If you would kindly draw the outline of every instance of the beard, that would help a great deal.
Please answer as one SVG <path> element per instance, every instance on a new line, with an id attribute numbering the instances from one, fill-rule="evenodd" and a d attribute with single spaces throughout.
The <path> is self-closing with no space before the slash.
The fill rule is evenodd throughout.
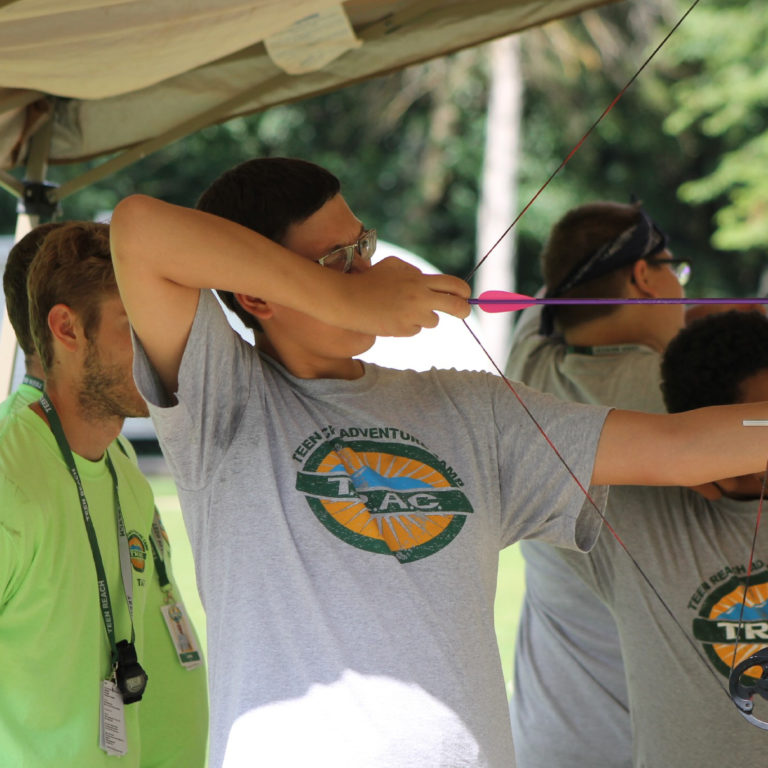
<path id="1" fill-rule="evenodd" d="M 83 374 L 78 395 L 78 401 L 83 417 L 89 420 L 98 420 L 133 417 L 147 417 L 149 413 L 146 403 L 140 395 L 135 385 L 130 369 L 120 364 L 104 365 L 97 347 L 89 341 L 84 363 Z"/>

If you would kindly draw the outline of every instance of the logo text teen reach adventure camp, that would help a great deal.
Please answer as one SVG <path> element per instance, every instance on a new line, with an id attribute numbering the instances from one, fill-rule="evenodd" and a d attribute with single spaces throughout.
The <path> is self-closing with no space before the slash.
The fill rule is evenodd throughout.
<path id="1" fill-rule="evenodd" d="M 768 568 L 763 561 L 753 562 L 753 571 L 747 587 L 746 565 L 723 568 L 701 584 L 688 603 L 688 608 L 697 614 L 693 619 L 693 636 L 702 644 L 705 651 L 717 670 L 727 679 L 732 667 L 768 645 Z"/>
<path id="2" fill-rule="evenodd" d="M 456 473 L 417 439 L 405 431 L 386 427 L 352 427 L 340 429 L 329 426 L 310 434 L 294 452 L 293 459 L 305 462 L 297 477 L 296 488 L 304 494 L 313 513 L 329 531 L 348 544 L 371 552 L 394 555 L 400 562 L 406 563 L 429 556 L 447 545 L 459 532 L 472 508 L 461 488 L 463 483 Z"/>

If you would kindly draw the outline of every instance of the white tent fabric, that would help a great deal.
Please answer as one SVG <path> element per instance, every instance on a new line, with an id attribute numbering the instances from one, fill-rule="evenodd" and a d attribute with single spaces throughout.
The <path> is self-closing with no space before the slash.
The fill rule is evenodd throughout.
<path id="1" fill-rule="evenodd" d="M 0 186 L 24 202 L 16 235 L 20 237 L 61 199 L 175 140 L 214 123 L 334 89 L 616 0 L 320 0 L 0 0 Z M 117 153 L 98 167 L 57 188 L 44 184 L 47 164 L 72 162 Z M 15 340 L 5 317 L 0 320 L 0 398 L 7 390 L 13 370 Z M 19 179 L 17 168 L 24 168 L 25 182 Z"/>
<path id="2" fill-rule="evenodd" d="M 332 89 L 609 2 L 604 0 L 347 0 L 121 0 L 0 0 L 0 169 L 24 164 L 29 136 L 40 123 L 41 115 L 54 114 L 50 162 L 67 162 L 100 155 L 158 137 L 197 117 L 179 136 L 203 125 Z M 288 40 L 282 49 L 300 53 L 331 47 L 331 61 L 315 55 L 304 74 L 289 74 L 276 63 L 275 47 L 268 44 L 280 33 Z M 352 44 L 335 46 L 327 38 L 335 29 L 326 16 L 334 12 L 348 18 Z"/>

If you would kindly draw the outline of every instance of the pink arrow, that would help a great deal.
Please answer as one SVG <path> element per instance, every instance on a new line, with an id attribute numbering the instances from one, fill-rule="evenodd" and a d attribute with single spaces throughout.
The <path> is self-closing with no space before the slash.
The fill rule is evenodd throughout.
<path id="1" fill-rule="evenodd" d="M 467 300 L 470 304 L 479 306 L 484 312 L 493 313 L 519 311 L 534 305 L 613 305 L 634 304 L 653 305 L 676 304 L 696 305 L 709 304 L 768 304 L 768 297 L 756 298 L 651 298 L 647 299 L 617 298 L 539 298 L 516 293 L 494 290 L 482 292 L 479 297 Z"/>

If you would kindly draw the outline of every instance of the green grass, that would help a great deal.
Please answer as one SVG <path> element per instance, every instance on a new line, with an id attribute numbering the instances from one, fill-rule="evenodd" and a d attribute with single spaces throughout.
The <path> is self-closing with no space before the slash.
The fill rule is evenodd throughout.
<path id="1" fill-rule="evenodd" d="M 150 480 L 157 504 L 172 545 L 173 570 L 175 579 L 190 617 L 194 624 L 204 650 L 206 646 L 205 627 L 205 614 L 198 595 L 195 579 L 191 549 L 182 518 L 173 480 L 165 476 L 152 476 Z M 524 587 L 523 561 L 517 545 L 501 551 L 495 610 L 497 634 L 507 692 L 511 694 L 512 664 L 518 618 Z"/>
<path id="2" fill-rule="evenodd" d="M 512 678 L 514 650 L 519 616 L 524 592 L 524 562 L 518 545 L 513 545 L 500 552 L 499 568 L 495 606 L 495 616 L 496 630 L 508 698 L 512 692 Z"/>

